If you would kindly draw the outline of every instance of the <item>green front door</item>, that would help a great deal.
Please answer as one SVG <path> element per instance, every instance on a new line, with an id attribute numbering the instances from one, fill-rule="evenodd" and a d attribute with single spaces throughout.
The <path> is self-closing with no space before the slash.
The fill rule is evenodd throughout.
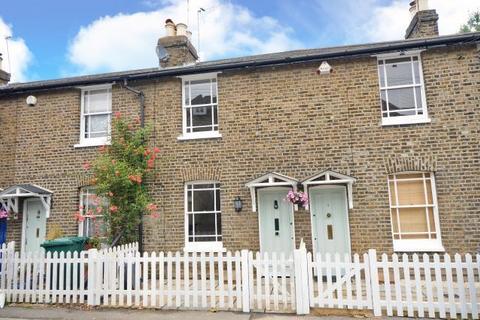
<path id="1" fill-rule="evenodd" d="M 45 241 L 46 233 L 46 213 L 44 207 L 39 199 L 26 199 L 24 218 L 25 216 L 25 233 L 24 237 L 25 245 L 25 252 L 35 252 L 41 249 L 40 245 Z"/>
<path id="2" fill-rule="evenodd" d="M 258 206 L 260 237 L 260 246 L 261 252 L 270 252 L 285 253 L 287 258 L 293 253 L 294 245 L 293 207 L 291 203 L 284 200 L 289 189 L 287 188 L 278 188 L 266 188 L 258 190 Z"/>
<path id="3" fill-rule="evenodd" d="M 330 186 L 328 187 L 314 187 L 310 188 L 310 209 L 312 217 L 312 235 L 315 252 L 323 254 L 328 253 L 332 254 L 339 253 L 343 256 L 350 253 L 350 240 L 348 218 L 346 189 L 342 186 Z"/>

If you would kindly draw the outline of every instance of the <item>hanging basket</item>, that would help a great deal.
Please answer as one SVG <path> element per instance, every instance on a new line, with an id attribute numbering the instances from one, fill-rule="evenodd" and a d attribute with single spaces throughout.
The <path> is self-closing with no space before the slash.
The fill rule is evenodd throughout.
<path id="1" fill-rule="evenodd" d="M 296 205 L 303 207 L 307 207 L 309 201 L 308 196 L 306 192 L 290 190 L 287 194 L 286 199 L 286 201 L 288 201 L 293 204 Z"/>

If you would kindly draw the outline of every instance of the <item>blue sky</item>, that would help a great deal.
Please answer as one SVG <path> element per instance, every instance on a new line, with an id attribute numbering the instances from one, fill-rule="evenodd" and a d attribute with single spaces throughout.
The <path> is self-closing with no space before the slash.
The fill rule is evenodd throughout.
<path id="1" fill-rule="evenodd" d="M 0 14 L 0 52 L 4 53 L 4 68 L 8 70 L 10 65 L 14 81 L 26 81 L 157 66 L 154 50 L 156 39 L 164 34 L 163 26 L 165 18 L 173 18 L 175 22 L 186 22 L 187 0 L 90 0 L 75 1 L 54 0 L 17 0 L 4 2 Z M 246 0 L 190 0 L 190 26 L 194 36 L 192 41 L 197 45 L 197 8 L 202 7 L 208 10 L 200 18 L 201 40 L 200 57 L 204 60 L 276 51 L 400 39 L 410 19 L 408 8 L 409 0 L 278 0 L 274 1 Z M 446 34 L 455 32 L 471 11 L 480 7 L 476 0 L 430 0 L 430 6 L 436 8 L 440 15 L 440 33 Z M 4 40 L 6 35 L 14 36 L 9 42 L 11 60 L 8 64 Z"/>

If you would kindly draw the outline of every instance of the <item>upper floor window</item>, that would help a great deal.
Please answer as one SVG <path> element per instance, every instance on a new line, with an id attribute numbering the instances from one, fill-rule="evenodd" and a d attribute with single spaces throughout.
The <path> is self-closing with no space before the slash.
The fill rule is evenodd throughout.
<path id="1" fill-rule="evenodd" d="M 187 183 L 185 187 L 186 235 L 186 249 L 189 250 L 210 251 L 208 250 L 216 251 L 222 249 L 221 207 L 220 209 L 220 184 L 213 182 L 196 182 L 192 183 Z"/>
<path id="2" fill-rule="evenodd" d="M 219 133 L 218 116 L 217 85 L 217 81 L 216 74 L 209 74 L 207 75 L 196 75 L 183 77 L 183 135 L 179 139 L 188 139 L 203 138 L 222 137 Z"/>
<path id="3" fill-rule="evenodd" d="M 389 175 L 388 179 L 388 183 L 390 198 L 390 205 L 394 250 L 397 251 L 444 251 L 441 242 L 439 220 L 434 177 L 433 173 L 406 173 Z"/>
<path id="4" fill-rule="evenodd" d="M 398 55 L 394 57 L 391 55 L 378 57 L 378 69 L 380 86 L 382 125 L 409 124 L 416 123 L 429 122 L 427 111 L 422 69 L 420 56 L 417 54 L 413 55 Z"/>
<path id="5" fill-rule="evenodd" d="M 106 236 L 106 226 L 104 223 L 102 211 L 102 207 L 105 208 L 107 203 L 105 199 L 97 196 L 93 187 L 85 187 L 80 190 L 80 201 L 79 212 L 81 216 L 78 220 L 79 220 L 79 236 L 92 237 L 102 237 Z"/>
<path id="6" fill-rule="evenodd" d="M 81 125 L 80 146 L 88 146 L 101 145 L 108 142 L 110 134 L 110 128 L 112 109 L 112 104 L 111 85 L 98 86 L 86 87 L 82 89 L 81 102 Z"/>

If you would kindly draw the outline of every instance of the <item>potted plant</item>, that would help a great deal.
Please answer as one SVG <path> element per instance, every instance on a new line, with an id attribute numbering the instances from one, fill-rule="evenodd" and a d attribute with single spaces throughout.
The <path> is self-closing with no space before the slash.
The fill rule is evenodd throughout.
<path id="1" fill-rule="evenodd" d="M 288 201 L 295 205 L 298 205 L 305 208 L 306 207 L 307 207 L 309 199 L 308 200 L 308 196 L 306 192 L 290 190 L 287 194 L 286 199 Z"/>

